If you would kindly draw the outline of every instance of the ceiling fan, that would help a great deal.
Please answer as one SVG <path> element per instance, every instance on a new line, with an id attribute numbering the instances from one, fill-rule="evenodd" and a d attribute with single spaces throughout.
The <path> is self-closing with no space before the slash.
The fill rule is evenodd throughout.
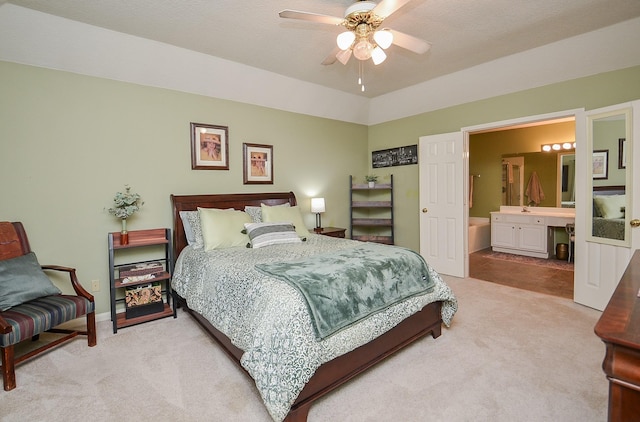
<path id="1" fill-rule="evenodd" d="M 278 13 L 281 18 L 297 19 L 335 25 L 345 26 L 346 30 L 337 36 L 337 46 L 321 64 L 328 65 L 333 64 L 336 60 L 340 61 L 343 65 L 347 63 L 352 55 L 360 61 L 371 59 L 375 65 L 382 63 L 386 58 L 385 50 L 393 44 L 418 54 L 422 54 L 429 50 L 430 43 L 407 34 L 387 28 L 380 28 L 385 19 L 411 0 L 383 0 L 378 3 L 371 1 L 357 1 L 346 9 L 343 18 L 320 14 L 291 10 L 284 10 Z"/>

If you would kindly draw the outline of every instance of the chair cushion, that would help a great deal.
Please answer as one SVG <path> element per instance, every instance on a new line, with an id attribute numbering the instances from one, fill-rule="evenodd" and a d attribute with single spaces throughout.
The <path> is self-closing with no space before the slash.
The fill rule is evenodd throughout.
<path id="1" fill-rule="evenodd" d="M 10 309 L 0 314 L 12 327 L 12 332 L 0 336 L 0 346 L 4 347 L 21 342 L 43 332 L 47 331 L 63 323 L 95 311 L 95 304 L 82 297 L 69 295 L 57 295 L 36 299 Z"/>
<path id="2" fill-rule="evenodd" d="M 0 261 L 0 311 L 4 311 L 12 307 L 40 297 L 61 294 L 61 292 L 50 280 L 42 270 L 35 253 L 32 252 L 15 258 Z"/>

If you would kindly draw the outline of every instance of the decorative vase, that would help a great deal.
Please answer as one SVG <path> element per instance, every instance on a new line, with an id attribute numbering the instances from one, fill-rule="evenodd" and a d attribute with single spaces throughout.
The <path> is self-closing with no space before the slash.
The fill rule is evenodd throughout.
<path id="1" fill-rule="evenodd" d="M 122 229 L 120 235 L 120 244 L 123 245 L 127 245 L 129 242 L 128 234 L 127 229 L 127 221 L 126 219 L 122 219 Z"/>
<path id="2" fill-rule="evenodd" d="M 368 182 L 369 189 L 370 188 L 374 188 L 375 186 L 375 182 L 373 181 L 372 181 Z"/>

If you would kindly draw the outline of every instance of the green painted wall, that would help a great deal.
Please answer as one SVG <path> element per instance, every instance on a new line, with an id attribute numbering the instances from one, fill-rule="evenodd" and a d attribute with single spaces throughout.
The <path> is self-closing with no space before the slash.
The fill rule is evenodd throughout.
<path id="1" fill-rule="evenodd" d="M 76 267 L 83 285 L 88 288 L 92 279 L 101 280 L 101 292 L 95 293 L 99 313 L 109 310 L 107 232 L 120 230 L 119 220 L 106 212 L 115 193 L 128 184 L 143 197 L 145 203 L 141 211 L 129 219 L 129 230 L 172 226 L 169 194 L 295 191 L 309 227 L 313 227 L 315 220 L 309 209 L 309 198 L 318 195 L 325 196 L 327 211 L 323 216 L 323 225 L 348 227 L 349 174 L 367 174 L 367 127 L 363 126 L 190 94 L 4 62 L 0 63 L 0 220 L 23 221 L 40 263 L 54 263 Z M 192 170 L 190 156 L 190 122 L 229 126 L 230 171 Z M 273 145 L 274 185 L 242 185 L 242 142 Z"/>
<path id="2" fill-rule="evenodd" d="M 42 262 L 75 266 L 82 283 L 89 288 L 89 280 L 100 279 L 102 289 L 96 295 L 99 312 L 108 312 L 107 232 L 119 230 L 119 221 L 105 211 L 115 193 L 128 183 L 143 196 L 146 205 L 129 222 L 130 230 L 171 226 L 170 194 L 249 192 L 294 190 L 304 210 L 308 210 L 310 196 L 322 195 L 326 198 L 327 211 L 323 216 L 323 225 L 349 227 L 349 174 L 359 178 L 370 172 L 383 176 L 383 180 L 393 173 L 395 189 L 396 244 L 419 250 L 418 165 L 370 170 L 371 151 L 417 143 L 419 136 L 457 131 L 462 127 L 526 116 L 583 107 L 590 109 L 640 98 L 640 66 L 460 105 L 369 127 L 190 94 L 4 62 L 0 64 L 0 220 L 23 220 L 30 237 L 31 244 Z M 229 126 L 230 171 L 191 171 L 189 122 Z M 242 146 L 243 142 L 274 145 L 274 185 L 242 185 Z M 314 226 L 313 214 L 305 213 L 307 226 Z"/>
<path id="3" fill-rule="evenodd" d="M 455 106 L 372 126 L 369 127 L 369 149 L 368 153 L 369 167 L 371 151 L 399 146 L 416 144 L 420 136 L 459 131 L 461 128 L 505 120 L 578 108 L 584 108 L 588 110 L 633 100 L 640 98 L 640 66 L 578 79 Z M 396 244 L 419 251 L 418 165 L 371 170 L 378 174 L 394 173 L 395 196 Z"/>

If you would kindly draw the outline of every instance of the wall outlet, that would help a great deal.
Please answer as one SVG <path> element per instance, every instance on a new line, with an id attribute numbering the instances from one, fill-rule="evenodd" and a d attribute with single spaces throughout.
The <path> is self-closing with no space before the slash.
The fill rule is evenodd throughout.
<path id="1" fill-rule="evenodd" d="M 91 283 L 91 288 L 93 292 L 97 292 L 100 291 L 100 284 L 99 280 L 92 280 Z"/>

